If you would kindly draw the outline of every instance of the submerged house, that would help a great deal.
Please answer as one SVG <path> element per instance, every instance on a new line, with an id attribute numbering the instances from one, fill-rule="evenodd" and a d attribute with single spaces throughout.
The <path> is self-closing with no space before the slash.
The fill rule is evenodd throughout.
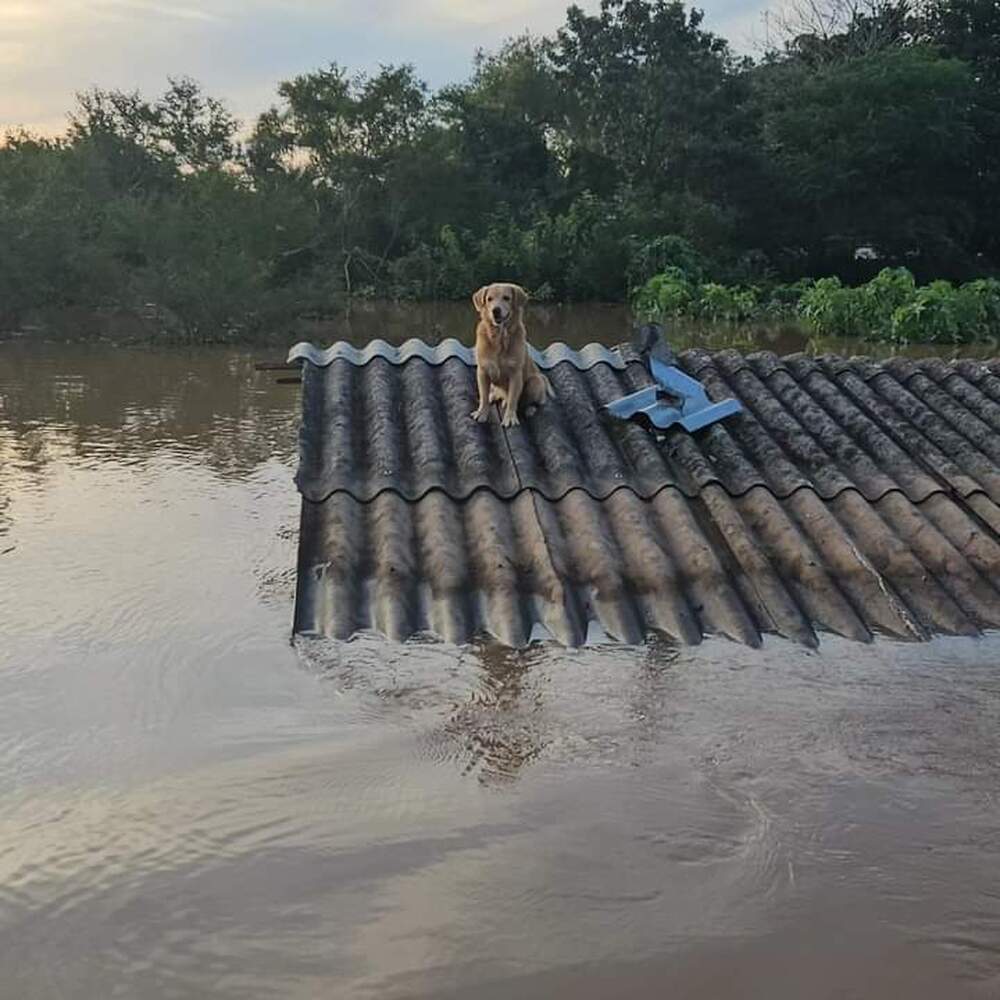
<path id="1" fill-rule="evenodd" d="M 457 643 L 485 632 L 514 647 L 544 637 L 572 646 L 606 638 L 637 643 L 653 629 L 690 644 L 713 632 L 755 646 L 770 632 L 813 646 L 823 630 L 864 641 L 878 634 L 918 639 L 937 632 L 971 634 L 1000 623 L 1000 362 L 849 359 L 689 351 L 675 362 L 716 400 L 736 398 L 743 411 L 694 432 L 609 418 L 605 405 L 654 382 L 646 356 L 631 347 L 571 350 L 562 344 L 534 354 L 555 387 L 556 399 L 514 428 L 472 422 L 476 391 L 473 353 L 454 340 L 432 347 L 415 340 L 397 348 L 376 340 L 362 351 L 340 343 L 325 351 L 298 344 L 288 358 L 302 366 L 302 421 L 297 485 L 302 497 L 295 631 L 344 638 L 368 628 L 399 640 L 424 632 Z"/>

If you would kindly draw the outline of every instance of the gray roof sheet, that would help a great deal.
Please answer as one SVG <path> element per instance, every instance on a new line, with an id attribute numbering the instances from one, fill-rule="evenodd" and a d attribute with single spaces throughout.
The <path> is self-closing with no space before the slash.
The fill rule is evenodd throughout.
<path id="1" fill-rule="evenodd" d="M 1000 368 L 994 363 L 855 359 L 691 351 L 678 360 L 716 399 L 734 395 L 745 411 L 692 435 L 676 427 L 660 437 L 638 424 L 607 421 L 599 406 L 652 381 L 641 358 L 629 348 L 573 351 L 561 344 L 539 353 L 557 397 L 515 429 L 474 423 L 475 378 L 471 351 L 454 341 L 433 348 L 412 341 L 398 349 L 377 342 L 362 350 L 338 344 L 324 352 L 300 346 L 289 356 L 304 361 L 301 458 L 297 481 L 303 500 L 296 630 L 344 636 L 371 626 L 399 639 L 425 629 L 458 642 L 484 630 L 516 645 L 541 632 L 573 645 L 600 630 L 615 638 L 637 640 L 653 627 L 690 643 L 713 631 L 753 644 L 771 630 L 813 643 L 817 627 L 864 639 L 879 631 L 908 637 L 1000 626 Z"/>

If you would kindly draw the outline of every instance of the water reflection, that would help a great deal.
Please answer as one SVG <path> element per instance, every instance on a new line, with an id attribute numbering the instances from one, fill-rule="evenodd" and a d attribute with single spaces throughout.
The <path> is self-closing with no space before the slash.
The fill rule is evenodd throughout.
<path id="1" fill-rule="evenodd" d="M 480 671 L 478 683 L 465 701 L 455 707 L 441 729 L 441 738 L 454 742 L 462 757 L 464 774 L 476 774 L 485 785 L 513 781 L 527 765 L 539 757 L 547 743 L 545 724 L 543 687 L 532 674 L 546 662 L 549 651 L 540 646 L 515 651 L 492 641 L 485 641 L 475 646 L 471 654 Z"/>
<path id="2" fill-rule="evenodd" d="M 402 716 L 412 721 L 420 719 L 426 727 L 421 739 L 421 755 L 436 762 L 453 762 L 464 775 L 475 776 L 484 786 L 516 780 L 524 768 L 539 757 L 547 743 L 543 668 L 558 651 L 542 646 L 513 651 L 489 639 L 464 648 L 432 642 L 412 641 L 404 646 L 392 646 L 376 635 L 362 634 L 347 643 L 298 636 L 295 643 L 305 666 L 340 691 L 364 696 L 370 716 L 381 721 Z"/>
<path id="3" fill-rule="evenodd" d="M 296 637 L 296 647 L 305 667 L 342 692 L 362 697 L 369 717 L 380 722 L 402 718 L 421 725 L 421 754 L 438 763 L 448 762 L 486 788 L 513 785 L 538 761 L 627 759 L 634 767 L 646 763 L 676 719 L 677 679 L 672 669 L 682 652 L 674 640 L 654 635 L 640 651 L 614 644 L 572 650 L 542 642 L 516 651 L 487 638 L 463 648 L 431 641 L 395 645 L 367 632 L 345 643 L 321 638 Z M 592 668 L 597 659 L 604 665 L 599 671 Z"/>
<path id="4" fill-rule="evenodd" d="M 72 455 L 94 465 L 110 460 L 123 463 L 142 463 L 163 452 L 191 452 L 221 476 L 243 476 L 269 459 L 294 455 L 298 402 L 294 387 L 275 385 L 273 378 L 261 378 L 254 370 L 255 355 L 246 349 L 112 348 L 102 345 L 0 344 L 0 461 L 34 477 L 57 455 Z"/>

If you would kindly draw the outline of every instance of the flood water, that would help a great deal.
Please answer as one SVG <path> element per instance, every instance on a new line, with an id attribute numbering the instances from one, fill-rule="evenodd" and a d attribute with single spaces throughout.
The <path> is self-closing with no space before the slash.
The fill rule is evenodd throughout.
<path id="1" fill-rule="evenodd" d="M 290 642 L 298 504 L 293 486 L 299 391 L 252 369 L 271 350 L 31 344 L 23 338 L 0 346 L 0 1000 L 139 998 L 650 998 L 795 1000 L 993 998 L 1000 995 L 1000 639 L 942 639 L 923 645 L 879 641 L 867 648 L 825 636 L 817 653 L 769 637 L 759 652 L 714 638 L 693 649 L 658 640 L 645 648 L 529 649 L 388 644 L 367 635 L 347 644 Z M 556 311 L 534 340 L 617 340 L 628 330 L 622 313 Z M 352 317 L 352 338 L 442 334 L 448 323 L 372 312 Z"/>

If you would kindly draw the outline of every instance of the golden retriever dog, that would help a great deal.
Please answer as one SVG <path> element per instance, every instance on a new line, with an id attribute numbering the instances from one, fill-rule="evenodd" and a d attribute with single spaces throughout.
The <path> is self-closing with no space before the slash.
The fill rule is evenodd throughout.
<path id="1" fill-rule="evenodd" d="M 518 409 L 523 400 L 526 405 L 526 415 L 532 415 L 536 407 L 555 394 L 550 382 L 539 370 L 528 351 L 524 312 L 528 297 L 524 289 L 513 283 L 494 283 L 482 287 L 473 294 L 472 301 L 479 316 L 475 345 L 477 368 L 478 407 L 470 416 L 478 422 L 488 421 L 490 402 L 503 403 L 502 426 L 507 427 L 519 425 Z"/>

